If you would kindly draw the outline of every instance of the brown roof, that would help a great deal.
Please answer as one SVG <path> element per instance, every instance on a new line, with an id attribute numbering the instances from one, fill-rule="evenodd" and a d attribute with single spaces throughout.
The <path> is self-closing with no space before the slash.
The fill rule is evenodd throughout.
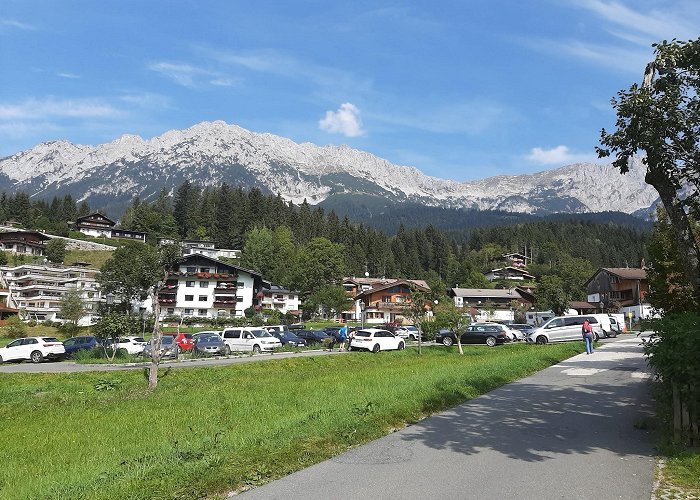
<path id="1" fill-rule="evenodd" d="M 414 285 L 423 290 L 424 291 L 430 290 L 430 288 L 425 281 L 421 280 L 415 280 L 399 279 L 394 281 L 385 280 L 381 283 L 375 284 L 371 289 L 365 290 L 361 292 L 354 297 L 356 299 L 359 297 L 366 295 L 402 284 L 409 286 Z"/>
<path id="2" fill-rule="evenodd" d="M 601 269 L 609 273 L 617 276 L 624 279 L 646 279 L 647 275 L 645 270 L 640 268 L 603 268 Z"/>

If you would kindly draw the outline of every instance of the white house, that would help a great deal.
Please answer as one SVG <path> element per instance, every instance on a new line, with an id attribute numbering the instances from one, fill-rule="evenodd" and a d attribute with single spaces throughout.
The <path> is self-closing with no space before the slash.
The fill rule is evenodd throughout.
<path id="1" fill-rule="evenodd" d="M 289 313 L 296 314 L 300 314 L 300 309 L 299 292 L 289 290 L 277 285 L 272 284 L 268 287 L 264 288 L 258 293 L 260 300 L 259 304 L 262 309 L 269 309 L 276 310 L 283 314 Z"/>
<path id="2" fill-rule="evenodd" d="M 198 254 L 185 255 L 175 270 L 171 271 L 164 286 L 159 290 L 158 295 L 162 316 L 174 315 L 187 317 L 192 316 L 205 318 L 228 317 L 243 317 L 246 308 L 259 306 L 260 299 L 258 295 L 262 287 L 262 274 Z"/>

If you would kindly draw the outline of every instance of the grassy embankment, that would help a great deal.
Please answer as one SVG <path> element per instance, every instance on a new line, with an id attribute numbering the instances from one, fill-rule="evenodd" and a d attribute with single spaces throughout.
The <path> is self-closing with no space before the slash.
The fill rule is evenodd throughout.
<path id="1" fill-rule="evenodd" d="M 0 419 L 4 425 L 0 442 L 0 498 L 196 498 L 263 483 L 325 459 L 438 411 L 452 406 L 581 352 L 579 342 L 541 347 L 519 344 L 491 348 L 470 345 L 465 356 L 459 356 L 454 348 L 427 348 L 420 357 L 413 348 L 398 352 L 273 360 L 226 367 L 175 369 L 162 378 L 156 393 L 147 393 L 143 374 L 139 371 L 112 373 L 38 374 L 5 374 L 0 380 Z"/>

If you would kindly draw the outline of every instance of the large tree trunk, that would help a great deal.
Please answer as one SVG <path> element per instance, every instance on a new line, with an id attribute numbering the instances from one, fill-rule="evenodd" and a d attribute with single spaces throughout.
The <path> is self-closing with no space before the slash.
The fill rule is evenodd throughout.
<path id="1" fill-rule="evenodd" d="M 659 167 L 652 163 L 652 159 L 646 158 L 649 163 L 645 180 L 657 190 L 674 230 L 675 239 L 680 255 L 684 256 L 682 263 L 686 274 L 696 297 L 700 297 L 700 250 L 691 228 L 690 220 L 683 205 L 677 195 L 676 188 Z"/>

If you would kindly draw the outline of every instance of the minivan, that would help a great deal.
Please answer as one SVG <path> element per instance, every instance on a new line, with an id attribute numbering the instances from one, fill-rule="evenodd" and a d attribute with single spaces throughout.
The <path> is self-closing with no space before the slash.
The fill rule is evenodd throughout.
<path id="1" fill-rule="evenodd" d="M 240 327 L 238 328 L 227 328 L 221 333 L 222 338 L 231 351 L 250 351 L 254 353 L 269 352 L 282 346 L 280 341 L 266 330 L 262 328 L 246 327 Z"/>
<path id="2" fill-rule="evenodd" d="M 579 316 L 563 316 L 555 317 L 549 320 L 541 326 L 535 329 L 528 337 L 528 342 L 534 342 L 538 344 L 545 344 L 549 342 L 553 342 L 579 340 L 583 340 L 582 331 L 582 327 L 585 320 L 588 320 L 593 328 L 594 339 L 598 340 L 606 335 L 595 316 L 589 315 L 581 315 Z"/>

